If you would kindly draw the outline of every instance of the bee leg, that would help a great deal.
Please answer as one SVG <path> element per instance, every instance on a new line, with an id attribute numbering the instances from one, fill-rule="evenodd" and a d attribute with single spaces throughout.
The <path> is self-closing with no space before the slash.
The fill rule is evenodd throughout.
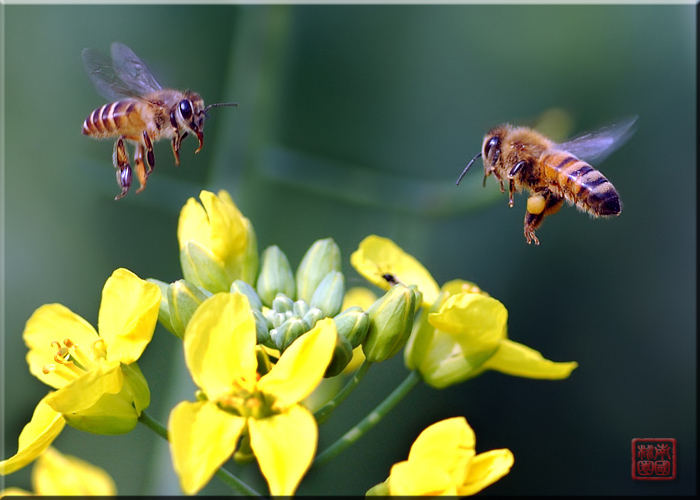
<path id="1" fill-rule="evenodd" d="M 176 133 L 172 140 L 172 148 L 175 160 L 175 165 L 178 166 L 180 165 L 179 152 L 181 142 L 185 135 L 181 136 Z"/>
<path id="2" fill-rule="evenodd" d="M 146 131 L 143 131 L 143 139 L 146 152 L 147 167 L 146 176 L 150 175 L 155 165 L 155 160 L 152 142 Z"/>
<path id="3" fill-rule="evenodd" d="M 134 156 L 135 166 L 136 173 L 140 183 L 140 187 L 135 191 L 138 193 L 142 192 L 145 188 L 147 183 L 148 175 L 151 171 L 148 171 L 144 161 L 144 157 L 145 149 L 144 145 L 139 143 L 136 148 L 136 151 Z"/>
<path id="4" fill-rule="evenodd" d="M 114 198 L 117 200 L 123 197 L 128 191 L 130 187 L 132 179 L 132 171 L 124 144 L 124 136 L 122 136 L 115 142 L 113 154 L 113 162 L 116 169 L 116 175 L 117 181 L 123 191 Z"/>
<path id="5" fill-rule="evenodd" d="M 494 168 L 489 168 L 491 169 L 485 169 L 485 173 L 483 181 L 483 186 L 485 187 L 486 178 L 490 175 L 493 174 L 496 179 L 498 180 L 500 187 L 501 192 L 505 192 L 503 181 L 503 180 L 498 173 Z"/>
<path id="6" fill-rule="evenodd" d="M 509 179 L 509 207 L 511 208 L 514 206 L 513 195 L 515 188 L 513 179 Z"/>
<path id="7" fill-rule="evenodd" d="M 535 245 L 539 245 L 539 241 L 535 235 L 535 230 L 539 228 L 546 216 L 556 213 L 562 206 L 564 199 L 553 194 L 550 191 L 546 190 L 534 194 L 528 198 L 524 224 L 524 232 L 528 245 L 534 241 Z"/>

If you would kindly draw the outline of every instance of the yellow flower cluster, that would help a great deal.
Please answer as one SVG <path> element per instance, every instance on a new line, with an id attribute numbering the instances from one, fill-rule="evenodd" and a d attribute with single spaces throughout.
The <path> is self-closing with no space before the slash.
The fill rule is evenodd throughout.
<path id="1" fill-rule="evenodd" d="M 195 401 L 182 401 L 171 410 L 167 428 L 159 432 L 169 440 L 173 465 L 185 494 L 198 494 L 231 457 L 241 464 L 256 459 L 271 495 L 293 495 L 316 457 L 318 426 L 353 389 L 370 366 L 403 352 L 404 363 L 413 378 L 440 390 L 492 369 L 526 378 L 566 379 L 577 364 L 548 361 L 539 352 L 507 338 L 507 307 L 472 283 L 457 279 L 440 286 L 420 263 L 390 240 L 372 235 L 364 239 L 349 260 L 355 269 L 371 283 L 386 291 L 380 298 L 366 288 L 345 289 L 339 249 L 331 238 L 316 241 L 308 250 L 294 274 L 284 252 L 272 245 L 259 257 L 254 229 L 224 190 L 216 194 L 202 190 L 200 204 L 192 197 L 181 210 L 177 233 L 184 279 L 169 284 L 155 280 L 143 280 L 127 269 L 117 269 L 104 284 L 97 329 L 61 304 L 42 305 L 27 321 L 23 336 L 28 349 L 27 360 L 31 373 L 54 389 L 38 403 L 31 420 L 20 434 L 17 454 L 0 463 L 0 475 L 10 474 L 37 459 L 37 495 L 47 491 L 57 462 L 65 468 L 78 467 L 88 482 L 73 489 L 56 487 L 53 491 L 80 494 L 113 494 L 115 488 L 106 474 L 59 455 L 50 446 L 66 423 L 80 430 L 103 434 L 119 434 L 131 431 L 139 421 L 150 426 L 150 418 L 144 412 L 150 401 L 149 385 L 136 363 L 153 336 L 157 321 L 183 341 L 186 365 L 198 389 Z M 513 454 L 505 448 L 476 455 L 474 433 L 462 416 L 441 421 L 425 429 L 414 443 L 407 459 L 392 466 L 388 479 L 367 491 L 372 495 L 471 495 L 506 475 L 513 464 Z M 358 369 L 347 386 L 314 415 L 306 407 L 321 380 Z M 389 410 L 391 405 L 366 417 L 367 422 L 336 443 L 342 448 L 354 441 Z M 243 493 L 256 493 L 239 481 L 236 485 Z"/>

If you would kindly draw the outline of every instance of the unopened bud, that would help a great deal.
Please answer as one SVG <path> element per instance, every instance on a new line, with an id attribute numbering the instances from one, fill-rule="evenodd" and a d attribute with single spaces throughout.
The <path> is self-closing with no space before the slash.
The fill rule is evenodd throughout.
<path id="1" fill-rule="evenodd" d="M 315 307 L 308 309 L 306 314 L 302 318 L 306 325 L 308 329 L 312 329 L 316 324 L 319 320 L 325 317 L 323 312 L 319 309 Z"/>
<path id="2" fill-rule="evenodd" d="M 353 349 L 359 346 L 365 338 L 367 334 L 369 326 L 369 317 L 367 313 L 363 311 L 361 307 L 357 306 L 353 306 L 342 312 L 333 318 L 339 335 L 347 339 L 350 343 Z"/>
<path id="3" fill-rule="evenodd" d="M 331 361 L 326 370 L 323 376 L 326 378 L 332 377 L 342 372 L 352 359 L 353 354 L 350 342 L 344 337 L 340 335 L 337 335 L 335 347 Z"/>
<path id="4" fill-rule="evenodd" d="M 297 298 L 310 302 L 315 291 L 318 286 L 327 274 L 332 271 L 340 271 L 342 268 L 340 250 L 332 238 L 327 238 L 316 241 L 309 247 L 297 269 L 296 275 L 297 293 Z"/>
<path id="5" fill-rule="evenodd" d="M 168 292 L 169 284 L 159 280 L 151 278 L 145 280 L 155 284 L 159 287 L 161 294 L 161 298 L 160 302 L 158 320 L 167 330 L 175 335 L 177 335 L 171 322 L 168 301 Z"/>
<path id="6" fill-rule="evenodd" d="M 272 344 L 267 321 L 264 315 L 259 310 L 255 309 L 251 309 L 255 320 L 256 330 L 256 343 L 266 345 L 271 347 L 275 344 Z"/>
<path id="7" fill-rule="evenodd" d="M 282 293 L 278 293 L 273 300 L 271 308 L 277 312 L 284 313 L 293 313 L 294 306 L 294 302 L 288 297 Z"/>
<path id="8" fill-rule="evenodd" d="M 197 287 L 185 280 L 181 279 L 169 285 L 168 290 L 168 300 L 170 320 L 175 333 L 178 337 L 183 338 L 186 327 L 190 319 L 199 305 L 207 299 L 208 295 Z"/>
<path id="9" fill-rule="evenodd" d="M 299 318 L 293 317 L 287 320 L 274 331 L 270 331 L 270 335 L 276 346 L 282 353 L 299 337 L 307 331 L 303 320 Z"/>
<path id="10" fill-rule="evenodd" d="M 228 291 L 230 287 L 230 282 L 222 262 L 217 259 L 210 251 L 195 241 L 189 241 L 180 249 L 180 261 L 184 278 L 196 286 L 203 288 L 213 293 Z"/>
<path id="11" fill-rule="evenodd" d="M 230 291 L 232 294 L 237 292 L 245 295 L 248 299 L 251 309 L 255 310 L 256 308 L 258 311 L 262 310 L 262 303 L 257 293 L 253 287 L 244 281 L 240 280 L 236 280 L 231 284 Z"/>
<path id="12" fill-rule="evenodd" d="M 416 294 L 405 285 L 397 284 L 390 289 L 386 294 L 375 302 L 367 311 L 369 318 L 369 328 L 366 336 L 362 344 L 364 353 L 368 362 L 378 362 L 383 361 L 395 355 L 403 348 L 411 333 L 416 305 Z"/>
<path id="13" fill-rule="evenodd" d="M 256 286 L 258 294 L 263 304 L 270 308 L 275 297 L 278 293 L 282 293 L 289 297 L 294 297 L 295 291 L 295 283 L 288 259 L 284 253 L 278 247 L 273 245 L 267 248 L 263 253 L 261 259 L 261 269 Z"/>
<path id="14" fill-rule="evenodd" d="M 314 293 L 309 305 L 321 309 L 326 317 L 332 317 L 338 314 L 341 310 L 343 302 L 345 289 L 344 288 L 344 277 L 342 273 L 338 271 L 330 271 L 319 284 Z"/>

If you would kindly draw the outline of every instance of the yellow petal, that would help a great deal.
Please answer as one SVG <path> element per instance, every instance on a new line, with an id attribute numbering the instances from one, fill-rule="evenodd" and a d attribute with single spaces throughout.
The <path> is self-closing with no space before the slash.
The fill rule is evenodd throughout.
<path id="1" fill-rule="evenodd" d="M 289 348 L 285 351 L 269 373 L 263 376 L 258 383 L 258 389 L 262 392 L 274 396 L 279 407 L 284 408 L 295 404 L 307 396 L 319 384 L 332 357 L 336 341 L 337 333 L 334 321 L 330 318 L 326 318 L 317 322 L 314 328 L 294 341 Z"/>
<path id="2" fill-rule="evenodd" d="M 226 412 L 209 402 L 181 402 L 171 412 L 168 424 L 168 434 L 174 468 L 179 478 L 182 491 L 189 495 L 195 494 L 206 485 L 218 469 L 234 452 L 239 437 L 246 423 L 246 419 Z"/>
<path id="3" fill-rule="evenodd" d="M 423 296 L 423 307 L 429 307 L 436 299 L 439 292 L 439 287 L 429 272 L 412 256 L 406 253 L 391 240 L 374 235 L 370 235 L 363 240 L 352 255 L 350 260 L 353 267 L 367 280 L 385 290 L 389 289 L 394 285 L 383 276 L 389 274 L 405 285 L 417 285 Z"/>
<path id="4" fill-rule="evenodd" d="M 514 458 L 512 452 L 507 449 L 501 449 L 497 450 L 492 450 L 478 455 L 470 462 L 469 473 L 465 483 L 459 488 L 457 493 L 459 496 L 472 495 L 492 484 L 508 473 L 514 462 Z"/>
<path id="5" fill-rule="evenodd" d="M 27 360 L 31 373 L 45 383 L 54 388 L 61 388 L 67 383 L 66 379 L 58 376 L 54 371 L 45 374 L 42 369 L 45 365 L 53 363 L 57 348 L 50 343 L 54 341 L 63 342 L 64 338 L 69 338 L 78 345 L 89 347 L 98 339 L 97 333 L 88 322 L 61 304 L 47 304 L 37 309 L 27 321 L 23 335 L 24 340 L 29 349 Z"/>
<path id="6" fill-rule="evenodd" d="M 482 351 L 490 347 L 495 347 L 500 339 L 506 337 L 507 309 L 500 301 L 480 294 L 472 293 L 461 293 L 448 298 L 437 313 L 431 313 L 428 318 L 429 323 L 439 330 L 453 334 L 466 354 L 476 351 Z"/>
<path id="7" fill-rule="evenodd" d="M 255 383 L 257 363 L 255 354 L 256 332 L 255 321 L 247 298 L 242 294 L 219 293 L 209 298 L 198 307 L 187 326 L 184 337 L 184 346 L 186 362 L 194 381 L 207 395 L 212 400 L 230 392 L 234 382 L 251 390 Z"/>
<path id="8" fill-rule="evenodd" d="M 184 248 L 188 241 L 196 241 L 206 248 L 211 248 L 210 231 L 208 217 L 203 207 L 197 201 L 194 197 L 190 197 L 180 212 L 177 231 L 178 240 L 180 249 Z"/>
<path id="9" fill-rule="evenodd" d="M 98 328 L 100 335 L 106 342 L 108 359 L 121 361 L 126 364 L 130 364 L 138 359 L 152 338 L 158 317 L 161 296 L 159 287 L 155 284 L 142 280 L 130 271 L 120 268 L 115 271 L 108 279 L 103 289 L 98 321 Z"/>
<path id="10" fill-rule="evenodd" d="M 499 371 L 511 375 L 539 379 L 565 379 L 579 365 L 575 362 L 555 362 L 545 359 L 538 351 L 519 343 L 504 338 L 500 343 L 496 353 L 483 364 L 483 368 Z"/>
<path id="11" fill-rule="evenodd" d="M 38 404 L 29 423 L 24 427 L 19 437 L 18 452 L 9 459 L 0 462 L 0 475 L 7 475 L 22 468 L 30 463 L 48 448 L 64 427 L 65 422 L 61 414 L 52 409 L 45 401 L 45 396 Z"/>
<path id="12" fill-rule="evenodd" d="M 297 405 L 292 407 L 286 412 L 262 419 L 249 419 L 251 445 L 259 464 L 260 468 L 268 483 L 271 495 L 293 495 L 301 480 L 312 461 L 316 449 L 318 433 L 316 421 L 311 413 L 303 407 Z"/>
<path id="13" fill-rule="evenodd" d="M 32 492 L 27 491 L 19 488 L 11 487 L 0 491 L 0 498 L 11 496 L 33 496 L 31 497 L 37 496 Z"/>
<path id="14" fill-rule="evenodd" d="M 489 296 L 489 294 L 478 287 L 475 283 L 468 281 L 460 279 L 456 279 L 445 283 L 444 283 L 440 290 L 447 292 L 450 296 L 465 292 L 474 293 L 479 293 L 486 296 Z"/>
<path id="15" fill-rule="evenodd" d="M 121 391 L 123 383 L 123 376 L 118 362 L 111 362 L 102 365 L 95 369 L 85 373 L 64 387 L 47 396 L 46 401 L 54 410 L 64 414 L 78 412 L 93 407 L 104 394 L 116 394 Z"/>
<path id="16" fill-rule="evenodd" d="M 211 249 L 214 254 L 226 262 L 230 256 L 241 253 L 246 246 L 246 235 L 241 213 L 237 208 L 230 196 L 224 191 L 219 192 L 220 198 L 210 192 L 202 190 L 200 194 L 200 198 L 208 216 L 210 229 Z"/>
<path id="17" fill-rule="evenodd" d="M 409 453 L 408 460 L 431 463 L 445 470 L 451 470 L 465 454 L 473 457 L 475 444 L 475 434 L 464 417 L 454 417 L 435 423 L 423 430 L 413 444 Z"/>
<path id="18" fill-rule="evenodd" d="M 419 496 L 455 495 L 456 489 L 451 477 L 445 470 L 434 464 L 427 462 L 415 463 L 417 462 L 403 461 L 392 466 L 390 476 L 388 480 L 390 493 L 393 496 Z"/>
<path id="19" fill-rule="evenodd" d="M 55 448 L 50 447 L 38 458 L 32 473 L 32 481 L 34 490 L 37 495 L 67 495 L 76 496 L 91 495 L 109 496 L 116 495 L 116 487 L 111 477 L 102 469 L 89 463 L 72 456 L 60 454 Z"/>

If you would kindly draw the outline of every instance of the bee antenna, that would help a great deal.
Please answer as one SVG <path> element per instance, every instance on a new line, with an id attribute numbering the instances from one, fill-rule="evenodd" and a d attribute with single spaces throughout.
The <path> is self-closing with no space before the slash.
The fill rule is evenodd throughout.
<path id="1" fill-rule="evenodd" d="M 206 113 L 210 108 L 215 107 L 219 107 L 232 106 L 237 107 L 238 103 L 229 102 L 227 103 L 214 103 L 209 105 L 204 109 L 204 113 Z"/>
<path id="2" fill-rule="evenodd" d="M 477 158 L 478 158 L 483 154 L 480 152 L 476 155 L 475 155 L 462 172 L 456 182 L 456 185 L 459 185 L 460 182 L 463 177 L 467 172 L 470 167 L 474 162 Z"/>

